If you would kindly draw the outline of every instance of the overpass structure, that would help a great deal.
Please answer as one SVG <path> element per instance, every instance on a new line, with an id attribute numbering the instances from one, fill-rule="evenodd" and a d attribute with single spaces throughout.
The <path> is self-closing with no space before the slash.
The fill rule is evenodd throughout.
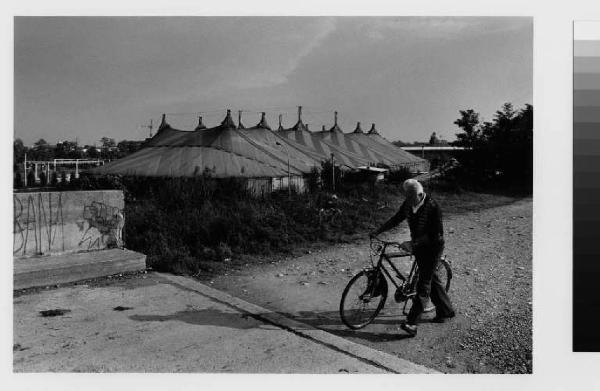
<path id="1" fill-rule="evenodd" d="M 421 146 L 405 146 L 400 149 L 413 154 L 429 161 L 431 170 L 436 168 L 453 158 L 459 158 L 464 151 L 468 151 L 469 148 L 444 145 L 423 145 Z"/>

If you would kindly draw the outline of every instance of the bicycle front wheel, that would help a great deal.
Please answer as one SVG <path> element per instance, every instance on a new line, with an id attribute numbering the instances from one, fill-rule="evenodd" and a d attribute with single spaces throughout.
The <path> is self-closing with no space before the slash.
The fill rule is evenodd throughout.
<path id="1" fill-rule="evenodd" d="M 353 277 L 349 282 L 343 292 L 340 304 L 340 313 L 341 319 L 345 325 L 354 330 L 362 328 L 370 324 L 379 313 L 384 306 L 387 296 L 388 289 L 386 280 L 382 273 L 378 270 L 363 270 Z"/>

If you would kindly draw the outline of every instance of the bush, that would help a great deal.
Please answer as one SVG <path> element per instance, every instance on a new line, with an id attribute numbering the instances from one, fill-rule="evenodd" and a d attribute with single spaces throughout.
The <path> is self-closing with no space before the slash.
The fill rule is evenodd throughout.
<path id="1" fill-rule="evenodd" d="M 49 183 L 47 181 L 47 177 L 45 173 L 46 172 L 41 172 L 39 175 L 40 182 L 40 186 L 45 186 Z"/>
<path id="2" fill-rule="evenodd" d="M 14 179 L 14 188 L 17 189 L 22 188 L 23 186 L 23 181 L 20 172 L 16 172 Z"/>
<path id="3" fill-rule="evenodd" d="M 57 173 L 56 171 L 52 171 L 51 178 L 50 182 L 51 186 L 56 187 L 58 184 L 58 178 Z"/>
<path id="4" fill-rule="evenodd" d="M 402 183 L 408 179 L 412 178 L 414 176 L 410 169 L 403 166 L 390 171 L 387 176 L 387 180 L 392 183 Z"/>
<path id="5" fill-rule="evenodd" d="M 61 171 L 61 182 L 60 180 L 61 187 L 66 187 L 68 185 L 67 180 L 67 176 L 65 171 Z"/>
<path id="6" fill-rule="evenodd" d="M 333 166 L 331 161 L 328 160 L 321 163 L 320 177 L 320 181 L 324 189 L 332 191 L 339 188 L 342 181 L 342 174 L 341 170 L 339 166 Z"/>
<path id="7" fill-rule="evenodd" d="M 318 191 L 320 189 L 321 179 L 320 181 L 321 175 L 320 170 L 316 167 L 312 167 L 310 172 L 307 176 L 307 184 L 308 190 L 310 193 L 314 193 Z"/>
<path id="8" fill-rule="evenodd" d="M 33 170 L 30 170 L 27 174 L 27 186 L 30 187 L 34 187 L 36 186 L 35 175 Z"/>
<path id="9" fill-rule="evenodd" d="M 358 233 L 369 231 L 389 216 L 394 210 L 386 197 L 397 196 L 397 185 L 342 184 L 337 195 L 318 190 L 312 193 L 294 193 L 289 198 L 286 190 L 261 198 L 253 198 L 248 195 L 246 180 L 215 180 L 201 175 L 191 178 L 160 178 L 128 177 L 105 179 L 83 177 L 74 186 L 93 188 L 108 186 L 121 188 L 125 195 L 125 226 L 123 234 L 126 247 L 146 254 L 149 265 L 155 269 L 185 274 L 195 274 L 228 258 L 236 258 L 236 254 L 269 254 L 275 252 L 291 252 L 299 243 L 334 240 L 344 241 Z M 331 218 L 324 219 L 322 209 Z"/>
<path id="10" fill-rule="evenodd" d="M 218 260 L 222 261 L 224 260 L 231 259 L 232 255 L 232 251 L 228 245 L 222 242 L 221 241 L 217 247 L 216 252 L 216 253 Z"/>
<path id="11" fill-rule="evenodd" d="M 479 114 L 472 110 L 460 110 L 461 118 L 453 122 L 461 128 L 462 132 L 457 134 L 457 145 L 468 148 L 468 152 L 459 159 L 464 168 L 461 173 L 460 180 L 469 186 L 478 189 L 484 188 L 488 191 L 500 192 L 513 191 L 531 194 L 533 187 L 533 106 L 526 104 L 524 108 L 516 110 L 511 103 L 506 103 L 496 112 L 492 121 L 480 123 Z"/>

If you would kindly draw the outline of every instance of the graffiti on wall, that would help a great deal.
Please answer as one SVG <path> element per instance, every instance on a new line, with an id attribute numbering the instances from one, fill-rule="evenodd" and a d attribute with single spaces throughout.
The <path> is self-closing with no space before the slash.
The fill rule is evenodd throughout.
<path id="1" fill-rule="evenodd" d="M 121 209 L 102 202 L 92 201 L 87 204 L 70 201 L 65 196 L 69 193 L 55 192 L 42 193 L 14 194 L 13 255 L 18 257 L 109 248 L 123 247 L 122 234 L 124 223 L 124 217 Z"/>
<path id="2" fill-rule="evenodd" d="M 32 193 L 23 200 L 14 195 L 13 254 L 18 255 L 28 255 L 41 254 L 55 251 L 64 251 L 64 227 L 62 193 Z"/>
<path id="3" fill-rule="evenodd" d="M 124 217 L 122 212 L 119 208 L 95 201 L 89 205 L 85 205 L 83 211 L 83 221 L 76 222 L 83 234 L 79 242 L 79 246 L 87 246 L 88 250 L 93 249 L 123 247 L 122 232 L 124 224 Z"/>

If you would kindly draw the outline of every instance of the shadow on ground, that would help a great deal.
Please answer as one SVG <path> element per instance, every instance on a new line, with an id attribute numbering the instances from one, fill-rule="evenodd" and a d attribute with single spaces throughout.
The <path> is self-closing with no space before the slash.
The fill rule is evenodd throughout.
<path id="1" fill-rule="evenodd" d="M 268 323 L 269 316 L 275 312 L 266 312 L 255 314 L 224 312 L 215 308 L 195 310 L 185 310 L 166 315 L 130 315 L 130 319 L 141 322 L 152 322 L 179 321 L 200 326 L 212 326 L 242 329 L 262 328 L 266 329 L 275 327 Z M 304 324 L 298 329 L 321 329 L 341 337 L 362 339 L 374 342 L 399 340 L 409 337 L 404 333 L 396 331 L 390 333 L 361 330 L 351 330 L 341 322 L 338 311 L 315 312 L 311 311 L 303 311 L 298 313 L 284 315 Z M 370 326 L 382 325 L 387 326 L 398 326 L 398 319 L 381 317 L 375 319 Z"/>

